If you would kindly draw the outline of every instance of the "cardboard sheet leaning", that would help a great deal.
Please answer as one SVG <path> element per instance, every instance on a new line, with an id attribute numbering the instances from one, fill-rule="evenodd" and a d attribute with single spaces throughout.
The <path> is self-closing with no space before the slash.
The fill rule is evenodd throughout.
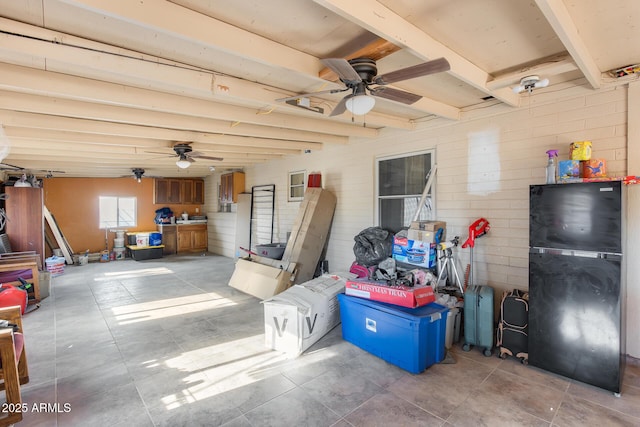
<path id="1" fill-rule="evenodd" d="M 327 274 L 290 288 L 264 301 L 265 331 L 265 345 L 269 348 L 284 352 L 290 357 L 297 357 L 332 329 L 340 323 L 339 304 L 336 296 L 345 290 L 346 279 L 337 275 Z"/>

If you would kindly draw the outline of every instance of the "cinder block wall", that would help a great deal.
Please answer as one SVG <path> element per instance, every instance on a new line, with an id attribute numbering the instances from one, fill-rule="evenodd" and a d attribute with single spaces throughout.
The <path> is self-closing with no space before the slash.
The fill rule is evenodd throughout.
<path id="1" fill-rule="evenodd" d="M 436 183 L 436 219 L 447 221 L 447 237 L 459 235 L 463 241 L 468 235 L 468 227 L 476 218 L 484 217 L 491 223 L 491 231 L 478 241 L 474 253 L 474 283 L 491 285 L 499 290 L 528 287 L 528 203 L 529 185 L 545 183 L 546 149 L 559 149 L 560 160 L 568 159 L 569 144 L 574 141 L 589 140 L 593 142 L 593 158 L 605 158 L 608 176 L 627 176 L 627 85 L 614 86 L 595 91 L 585 85 L 571 88 L 559 84 L 537 93 L 522 95 L 522 107 L 516 109 L 487 101 L 465 112 L 458 122 L 434 118 L 417 119 L 415 131 L 383 130 L 376 139 L 354 139 L 347 145 L 328 145 L 320 151 L 259 165 L 247 170 L 247 186 L 276 183 L 276 229 L 282 238 L 289 231 L 297 213 L 299 202 L 287 202 L 287 172 L 302 170 L 322 173 L 323 187 L 336 194 L 338 202 L 329 240 L 327 256 L 330 271 L 347 270 L 353 259 L 353 237 L 363 229 L 375 224 L 375 161 L 377 157 L 435 149 L 438 168 Z M 458 248 L 456 252 L 461 274 L 469 261 L 469 250 Z M 640 343 L 630 343 L 631 355 L 640 355 Z M 629 301 L 630 308 L 640 303 Z M 640 285 L 630 282 L 629 287 Z"/>

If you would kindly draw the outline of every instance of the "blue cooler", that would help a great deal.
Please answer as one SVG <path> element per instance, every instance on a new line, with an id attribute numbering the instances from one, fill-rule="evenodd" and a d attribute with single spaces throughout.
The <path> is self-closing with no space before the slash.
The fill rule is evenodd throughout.
<path id="1" fill-rule="evenodd" d="M 419 374 L 432 365 L 443 360 L 445 356 L 446 325 L 448 308 L 435 303 L 416 308 L 410 308 L 344 295 L 338 293 L 343 339 L 403 369 L 415 374 Z"/>
<path id="2" fill-rule="evenodd" d="M 149 246 L 158 246 L 162 244 L 162 234 L 158 232 L 154 232 L 149 234 Z"/>

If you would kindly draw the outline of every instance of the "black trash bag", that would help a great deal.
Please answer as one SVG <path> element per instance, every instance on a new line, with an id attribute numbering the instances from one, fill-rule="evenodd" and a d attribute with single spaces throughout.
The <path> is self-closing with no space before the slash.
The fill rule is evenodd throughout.
<path id="1" fill-rule="evenodd" d="M 379 227 L 369 227 L 354 237 L 355 243 L 353 250 L 358 264 L 368 267 L 376 265 L 385 259 L 392 256 L 393 242 L 393 234 L 390 232 Z"/>

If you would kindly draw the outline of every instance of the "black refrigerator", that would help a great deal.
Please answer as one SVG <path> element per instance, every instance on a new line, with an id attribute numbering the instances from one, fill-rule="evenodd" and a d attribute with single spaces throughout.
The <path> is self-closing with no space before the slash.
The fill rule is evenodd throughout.
<path id="1" fill-rule="evenodd" d="M 529 281 L 529 363 L 534 366 L 620 394 L 625 363 L 625 312 L 626 294 L 623 277 L 623 235 L 625 190 L 619 181 L 565 184 L 537 185 L 530 186 Z"/>

